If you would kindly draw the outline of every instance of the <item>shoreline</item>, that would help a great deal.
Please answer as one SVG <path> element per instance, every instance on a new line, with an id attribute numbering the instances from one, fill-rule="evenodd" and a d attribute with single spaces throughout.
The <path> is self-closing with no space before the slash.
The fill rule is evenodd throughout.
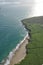
<path id="1" fill-rule="evenodd" d="M 19 44 L 17 44 L 16 48 L 13 49 L 9 54 L 7 57 L 6 60 L 3 60 L 1 64 L 3 64 L 3 65 L 13 65 L 12 60 L 16 58 L 17 59 L 15 56 L 18 56 L 19 53 L 23 52 L 21 50 L 24 50 L 20 48 L 24 47 L 25 54 L 23 54 L 23 56 L 19 59 L 19 61 L 16 61 L 18 63 L 25 58 L 24 57 L 26 56 L 26 49 L 25 46 L 28 44 L 28 39 L 29 39 L 29 37 L 28 34 L 24 38 Z M 14 64 L 16 64 L 15 62 Z M 20 50 L 21 49 L 21 50 Z"/>
<path id="2" fill-rule="evenodd" d="M 28 38 L 29 40 L 28 33 L 23 40 L 23 41 L 20 46 L 19 48 L 13 57 L 11 61 L 10 65 L 14 65 L 19 63 L 20 62 L 25 58 L 26 54 L 26 46 L 28 43 Z"/>

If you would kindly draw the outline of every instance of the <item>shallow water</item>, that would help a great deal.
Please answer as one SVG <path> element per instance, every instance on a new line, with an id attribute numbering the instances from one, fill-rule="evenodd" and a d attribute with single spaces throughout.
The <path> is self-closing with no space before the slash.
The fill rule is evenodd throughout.
<path id="1" fill-rule="evenodd" d="M 21 20 L 25 18 L 29 17 L 30 14 L 32 14 L 32 11 L 31 13 L 32 9 L 32 8 L 34 1 L 28 0 L 30 1 L 26 0 L 28 1 L 24 0 L 26 1 L 22 0 L 24 1 L 20 0 L 22 1 L 17 0 L 19 1 L 15 0 L 17 1 L 13 0 L 15 1 L 11 0 L 0 0 L 0 61 L 2 61 L 2 59 L 7 58 L 5 57 L 9 54 L 10 50 L 11 52 L 13 48 L 15 48 L 18 43 L 26 36 L 27 32 L 23 25 L 22 26 Z M 9 1 L 9 2 L 8 3 L 8 1 Z M 32 5 L 31 6 L 31 4 L 32 4 Z"/>
<path id="2" fill-rule="evenodd" d="M 27 11 L 28 12 L 27 8 L 23 7 L 15 7 L 11 6 L 13 7 L 6 5 L 8 6 L 1 6 L 0 13 L 0 61 L 7 56 L 12 49 L 15 48 L 18 43 L 23 39 L 27 32 L 26 31 L 21 22 L 20 22 L 23 17 L 24 19 L 27 15 Z"/>

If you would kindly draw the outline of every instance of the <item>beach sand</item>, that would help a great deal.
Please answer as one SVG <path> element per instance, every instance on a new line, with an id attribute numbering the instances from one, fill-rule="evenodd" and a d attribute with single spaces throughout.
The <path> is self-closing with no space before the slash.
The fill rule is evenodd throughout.
<path id="1" fill-rule="evenodd" d="M 14 56 L 12 58 L 10 62 L 10 65 L 13 65 L 18 63 L 25 58 L 26 54 L 26 46 L 28 43 L 28 38 L 26 38 L 22 44 L 16 52 Z"/>

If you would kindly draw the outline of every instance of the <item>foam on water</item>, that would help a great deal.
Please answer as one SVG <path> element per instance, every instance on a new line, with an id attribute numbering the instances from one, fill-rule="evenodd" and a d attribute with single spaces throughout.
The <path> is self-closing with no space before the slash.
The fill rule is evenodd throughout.
<path id="1" fill-rule="evenodd" d="M 5 64 L 3 65 L 9 65 L 10 64 L 10 60 L 8 59 L 7 59 Z"/>

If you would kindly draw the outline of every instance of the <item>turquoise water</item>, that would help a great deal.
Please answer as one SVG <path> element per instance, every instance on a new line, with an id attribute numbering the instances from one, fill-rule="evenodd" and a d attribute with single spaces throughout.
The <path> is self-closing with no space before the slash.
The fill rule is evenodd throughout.
<path id="1" fill-rule="evenodd" d="M 22 19 L 28 17 L 29 11 L 31 10 L 27 9 L 29 8 L 25 6 L 24 8 L 24 6 L 20 6 L 16 7 L 12 5 L 8 6 L 10 5 L 3 5 L 5 6 L 0 6 L 0 61 L 2 61 L 5 57 L 6 59 L 6 57 L 12 49 L 16 47 L 16 46 L 24 37 L 27 33 L 26 29 L 24 27 L 21 22 Z"/>

